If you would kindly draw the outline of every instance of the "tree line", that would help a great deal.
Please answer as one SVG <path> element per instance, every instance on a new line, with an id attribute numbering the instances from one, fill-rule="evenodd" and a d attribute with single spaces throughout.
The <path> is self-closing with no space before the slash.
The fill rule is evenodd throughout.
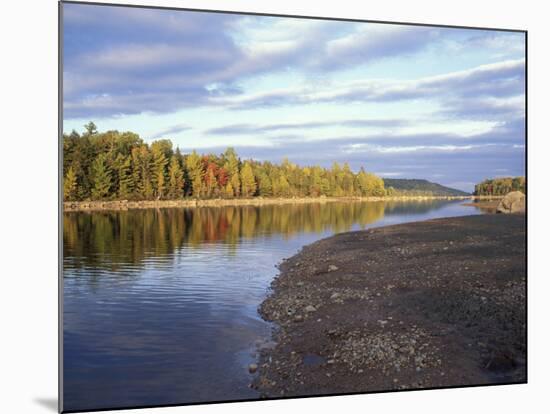
<path id="1" fill-rule="evenodd" d="M 507 177 L 503 178 L 487 179 L 480 183 L 476 184 L 474 194 L 477 195 L 505 195 L 512 191 L 520 191 L 526 194 L 526 182 L 525 177 L 521 176 L 517 177 Z"/>
<path id="2" fill-rule="evenodd" d="M 205 199 L 210 198 L 289 197 L 310 197 L 383 196 L 392 193 L 392 188 L 385 189 L 383 180 L 374 174 L 365 172 L 363 168 L 355 174 L 347 163 L 341 165 L 335 162 L 330 169 L 317 166 L 300 167 L 286 159 L 280 164 L 241 159 L 233 148 L 229 148 L 221 154 L 198 154 L 195 150 L 188 154 L 182 154 L 178 147 L 174 150 L 171 140 L 163 139 L 147 144 L 136 133 L 113 131 L 100 133 L 91 121 L 82 135 L 74 131 L 63 135 L 63 189 L 65 201 L 101 200 L 145 200 L 180 199 L 186 197 Z"/>

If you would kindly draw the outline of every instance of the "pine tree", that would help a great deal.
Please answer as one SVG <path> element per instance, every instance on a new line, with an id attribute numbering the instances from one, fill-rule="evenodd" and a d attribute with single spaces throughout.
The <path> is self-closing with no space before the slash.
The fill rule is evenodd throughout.
<path id="1" fill-rule="evenodd" d="M 343 167 L 341 174 L 342 175 L 341 184 L 344 195 L 348 196 L 352 196 L 354 193 L 354 176 L 348 163 L 346 162 Z"/>
<path id="2" fill-rule="evenodd" d="M 332 168 L 330 172 L 330 195 L 335 197 L 339 197 L 343 195 L 343 191 L 341 186 L 342 178 L 342 171 L 340 165 L 336 162 L 334 162 Z"/>
<path id="3" fill-rule="evenodd" d="M 75 171 L 71 165 L 68 170 L 63 182 L 64 196 L 64 200 L 69 201 L 75 201 L 77 194 L 77 177 Z"/>
<path id="4" fill-rule="evenodd" d="M 254 195 L 256 188 L 256 184 L 255 179 L 252 168 L 249 162 L 245 162 L 241 171 L 241 178 L 242 194 L 244 197 L 248 197 Z"/>
<path id="5" fill-rule="evenodd" d="M 290 196 L 290 185 L 288 181 L 284 175 L 281 175 L 279 179 L 279 189 L 281 196 L 286 197 Z"/>
<path id="6" fill-rule="evenodd" d="M 184 191 L 184 175 L 177 155 L 171 157 L 168 173 L 169 178 L 168 187 L 168 194 L 171 199 L 179 199 L 183 197 Z"/>
<path id="7" fill-rule="evenodd" d="M 269 177 L 265 171 L 262 171 L 259 175 L 259 180 L 258 187 L 259 195 L 263 196 L 264 197 L 268 197 L 272 195 L 272 185 L 271 181 Z"/>
<path id="8" fill-rule="evenodd" d="M 232 185 L 230 181 L 229 181 L 224 188 L 226 198 L 227 197 L 233 197 L 234 195 L 234 190 Z"/>
<path id="9" fill-rule="evenodd" d="M 132 165 L 130 156 L 125 157 L 121 154 L 116 158 L 120 157 L 118 164 L 118 179 L 119 183 L 118 188 L 118 197 L 121 199 L 127 199 L 131 197 L 134 191 L 135 185 L 134 181 L 134 177 L 132 173 Z"/>
<path id="10" fill-rule="evenodd" d="M 165 153 L 159 149 L 153 147 L 152 156 L 152 177 L 156 198 L 160 199 L 164 197 L 166 190 L 166 168 L 169 161 L 166 157 Z"/>
<path id="11" fill-rule="evenodd" d="M 319 167 L 315 167 L 312 169 L 311 176 L 311 183 L 310 187 L 309 192 L 310 195 L 316 197 L 322 195 L 322 181 L 321 170 Z"/>
<path id="12" fill-rule="evenodd" d="M 96 158 L 92 164 L 92 174 L 93 180 L 92 197 L 97 200 L 103 199 L 109 196 L 112 182 L 112 176 L 111 171 L 107 163 L 107 154 L 99 154 Z"/>
<path id="13" fill-rule="evenodd" d="M 134 165 L 134 181 L 136 188 L 138 197 L 147 200 L 152 200 L 154 193 L 154 189 L 152 183 L 152 157 L 147 145 L 143 145 L 133 151 L 132 153 Z"/>
<path id="14" fill-rule="evenodd" d="M 233 195 L 237 197 L 240 195 L 241 183 L 241 178 L 239 172 L 239 160 L 236 153 L 234 149 L 230 147 L 225 151 L 224 156 L 226 160 L 224 167 L 228 173 L 231 186 L 233 190 Z"/>
<path id="15" fill-rule="evenodd" d="M 192 153 L 188 155 L 186 161 L 186 165 L 189 175 L 191 179 L 192 189 L 192 195 L 195 197 L 200 197 L 204 191 L 203 187 L 203 178 L 204 172 L 203 172 L 201 159 L 197 152 L 193 151 Z"/>
<path id="16" fill-rule="evenodd" d="M 97 126 L 91 121 L 84 125 L 84 127 L 88 136 L 97 134 Z"/>

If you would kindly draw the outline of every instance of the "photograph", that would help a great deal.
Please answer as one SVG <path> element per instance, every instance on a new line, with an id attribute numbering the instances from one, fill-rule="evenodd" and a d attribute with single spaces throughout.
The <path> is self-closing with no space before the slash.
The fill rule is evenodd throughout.
<path id="1" fill-rule="evenodd" d="M 516 28 L 456 26 L 292 15 L 60 1 L 59 6 L 59 207 L 60 211 L 59 316 L 59 411 L 73 412 L 498 385 L 527 383 L 527 32 Z"/>

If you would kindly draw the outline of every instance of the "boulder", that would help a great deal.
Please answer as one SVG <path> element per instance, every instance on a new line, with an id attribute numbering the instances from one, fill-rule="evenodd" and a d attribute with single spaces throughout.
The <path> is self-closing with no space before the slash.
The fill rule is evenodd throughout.
<path id="1" fill-rule="evenodd" d="M 514 191 L 507 194 L 500 202 L 497 207 L 497 213 L 525 213 L 525 196 L 522 192 L 518 191 Z"/>

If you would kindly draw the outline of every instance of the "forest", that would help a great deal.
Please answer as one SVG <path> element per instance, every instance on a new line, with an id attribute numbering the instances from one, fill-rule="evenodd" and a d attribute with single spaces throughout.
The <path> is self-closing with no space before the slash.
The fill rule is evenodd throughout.
<path id="1" fill-rule="evenodd" d="M 418 195 L 447 196 L 468 196 L 469 194 L 463 191 L 448 187 L 422 179 L 398 179 L 384 178 L 384 183 L 386 187 L 392 187 L 397 193 L 412 196 Z"/>
<path id="2" fill-rule="evenodd" d="M 526 182 L 525 177 L 521 176 L 519 177 L 511 177 L 488 179 L 476 185 L 474 195 L 505 195 L 512 191 L 520 191 L 526 194 Z"/>
<path id="3" fill-rule="evenodd" d="M 174 200 L 187 197 L 200 199 L 217 198 L 286 197 L 315 197 L 326 196 L 335 197 L 392 195 L 393 188 L 386 189 L 381 178 L 364 170 L 354 173 L 346 162 L 342 166 L 335 162 L 330 169 L 319 166 L 300 167 L 286 159 L 279 165 L 268 161 L 242 160 L 231 147 L 221 154 L 199 154 L 195 151 L 183 155 L 178 148 L 174 149 L 171 141 L 166 139 L 157 140 L 150 144 L 146 143 L 136 133 L 114 131 L 98 132 L 92 121 L 85 126 L 85 132 L 80 134 L 75 131 L 69 134 L 63 134 L 63 193 L 65 201 L 114 200 Z"/>

